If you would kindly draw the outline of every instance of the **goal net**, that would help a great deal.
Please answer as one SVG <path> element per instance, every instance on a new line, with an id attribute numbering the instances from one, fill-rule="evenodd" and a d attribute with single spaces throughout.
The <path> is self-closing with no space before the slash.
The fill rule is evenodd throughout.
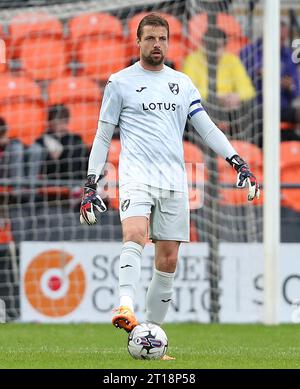
<path id="1" fill-rule="evenodd" d="M 104 88 L 109 75 L 137 61 L 138 53 L 135 41 L 137 25 L 145 13 L 152 11 L 161 13 L 168 19 L 170 26 L 170 48 L 166 59 L 168 65 L 189 75 L 200 91 L 205 109 L 230 140 L 237 151 L 249 164 L 260 182 L 262 182 L 262 111 L 261 76 L 257 61 L 261 57 L 262 43 L 248 50 L 246 46 L 262 37 L 263 1 L 148 1 L 142 0 L 112 1 L 20 1 L 14 0 L 0 7 L 0 33 L 6 47 L 6 63 L 0 64 L 0 102 L 1 134 L 8 139 L 1 145 L 0 230 L 0 297 L 5 302 L 7 320 L 20 319 L 20 297 L 26 292 L 30 304 L 46 315 L 49 311 L 51 318 L 67 314 L 84 291 L 82 273 L 78 264 L 68 265 L 70 259 L 63 249 L 74 242 L 85 242 L 86 256 L 95 242 L 103 242 L 110 247 L 122 239 L 118 210 L 117 166 L 120 149 L 119 131 L 114 134 L 108 157 L 108 165 L 99 187 L 109 210 L 101 216 L 101 222 L 92 227 L 79 225 L 79 208 L 89 152 L 97 126 L 99 110 Z M 235 189 L 236 175 L 226 162 L 205 147 L 192 127 L 187 125 L 184 134 L 184 149 L 186 164 L 200 165 L 202 174 L 195 176 L 193 168 L 188 171 L 191 209 L 191 241 L 206 244 L 198 265 L 204 270 L 198 280 L 206 285 L 202 297 L 207 321 L 231 320 L 230 303 L 239 305 L 246 296 L 235 289 L 243 280 L 247 267 L 257 292 L 262 290 L 261 275 L 262 269 L 255 258 L 262 239 L 262 212 L 263 196 L 251 203 L 247 201 L 247 191 Z M 43 269 L 68 267 L 73 296 L 63 297 L 61 276 L 54 271 L 45 279 Z M 104 279 L 110 265 L 99 247 L 99 253 L 95 248 L 94 264 Z M 22 272 L 22 242 L 31 242 L 24 252 L 32 249 L 35 267 L 29 264 L 26 274 Z M 235 275 L 235 281 L 226 303 L 222 301 L 224 292 L 223 278 L 232 271 Z M 46 249 L 42 258 L 34 248 L 44 241 Z M 224 271 L 223 264 L 231 255 L 231 263 Z M 61 242 L 60 253 L 55 249 L 55 242 Z M 255 307 L 261 308 L 261 294 Z M 221 316 L 224 305 L 229 314 Z M 190 289 L 190 300 L 196 298 Z M 40 292 L 45 283 L 47 292 Z M 55 131 L 62 131 L 59 136 L 53 135 Z M 246 260 L 236 259 L 244 255 Z"/>

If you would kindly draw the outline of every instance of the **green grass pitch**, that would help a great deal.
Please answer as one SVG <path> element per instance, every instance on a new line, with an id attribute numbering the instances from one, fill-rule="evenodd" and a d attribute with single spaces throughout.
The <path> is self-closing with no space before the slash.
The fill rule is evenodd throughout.
<path id="1" fill-rule="evenodd" d="M 13 368 L 80 369 L 134 369 L 138 368 L 145 369 L 194 369 L 231 369 L 240 368 L 273 369 L 300 368 L 300 324 L 272 326 L 255 325 L 201 324 L 167 324 L 163 326 L 169 338 L 169 347 L 168 354 L 176 357 L 175 361 L 138 361 L 131 358 L 127 351 L 127 336 L 125 332 L 107 324 L 25 324 L 16 323 L 0 325 L 0 368 L 8 369 Z"/>

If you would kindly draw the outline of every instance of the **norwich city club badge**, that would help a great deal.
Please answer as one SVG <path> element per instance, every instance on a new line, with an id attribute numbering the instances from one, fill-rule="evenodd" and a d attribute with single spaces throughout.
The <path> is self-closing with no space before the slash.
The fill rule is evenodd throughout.
<path id="1" fill-rule="evenodd" d="M 177 95 L 179 92 L 179 85 L 175 83 L 168 83 L 170 89 L 173 94 Z"/>

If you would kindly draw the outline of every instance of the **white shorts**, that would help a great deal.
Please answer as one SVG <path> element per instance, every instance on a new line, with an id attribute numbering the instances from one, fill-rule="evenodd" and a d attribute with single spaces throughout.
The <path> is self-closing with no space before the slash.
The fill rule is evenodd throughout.
<path id="1" fill-rule="evenodd" d="M 120 188 L 120 204 L 119 208 L 121 221 L 129 217 L 140 216 L 146 216 L 150 221 L 150 237 L 153 241 L 160 240 L 167 240 L 189 242 L 190 236 L 190 216 L 188 194 L 186 193 L 162 189 L 143 184 L 126 184 Z"/>

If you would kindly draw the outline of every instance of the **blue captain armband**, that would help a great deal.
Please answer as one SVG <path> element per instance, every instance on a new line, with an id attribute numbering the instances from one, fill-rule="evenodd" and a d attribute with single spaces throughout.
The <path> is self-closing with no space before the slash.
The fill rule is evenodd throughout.
<path id="1" fill-rule="evenodd" d="M 198 99 L 192 102 L 189 107 L 189 111 L 188 116 L 187 116 L 189 120 L 198 112 L 200 112 L 204 110 L 203 105 L 202 107 L 201 101 L 202 100 Z"/>

